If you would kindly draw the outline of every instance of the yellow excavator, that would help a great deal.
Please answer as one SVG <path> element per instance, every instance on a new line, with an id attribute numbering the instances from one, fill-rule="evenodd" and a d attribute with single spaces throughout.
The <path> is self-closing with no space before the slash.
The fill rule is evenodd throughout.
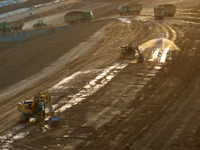
<path id="1" fill-rule="evenodd" d="M 121 46 L 119 52 L 120 50 L 120 58 L 122 59 L 126 58 L 135 59 L 136 52 L 138 53 L 137 62 L 137 63 L 141 63 L 144 62 L 144 58 L 137 44 L 131 43 L 130 43 L 126 46 Z"/>
<path id="2" fill-rule="evenodd" d="M 24 123 L 25 122 L 29 120 L 31 118 L 35 118 L 35 122 L 39 122 L 45 118 L 46 112 L 45 114 L 45 109 L 48 103 L 49 106 L 50 104 L 50 108 L 52 111 L 52 106 L 50 98 L 50 95 L 48 91 L 44 92 L 42 92 L 34 96 L 33 100 L 26 100 L 22 101 L 17 104 L 17 110 L 22 113 L 21 117 L 20 118 L 20 122 Z M 54 116 L 51 116 L 50 121 L 50 125 L 51 127 L 55 127 L 58 126 L 59 120 L 59 118 Z M 49 115 L 55 114 L 50 112 L 51 114 Z"/>

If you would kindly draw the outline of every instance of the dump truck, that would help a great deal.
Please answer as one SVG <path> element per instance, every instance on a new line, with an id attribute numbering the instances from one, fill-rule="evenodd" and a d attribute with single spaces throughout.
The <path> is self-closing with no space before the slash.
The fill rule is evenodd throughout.
<path id="1" fill-rule="evenodd" d="M 142 4 L 133 4 L 131 5 L 125 4 L 123 5 L 119 5 L 118 8 L 118 13 L 121 15 L 139 15 L 141 11 L 143 8 Z"/>
<path id="2" fill-rule="evenodd" d="M 22 30 L 22 29 L 24 25 L 24 21 L 16 21 L 14 22 L 4 22 L 0 23 L 0 31 L 2 32 L 6 32 L 15 31 Z"/>
<path id="3" fill-rule="evenodd" d="M 172 4 L 165 4 L 163 5 L 164 9 L 164 15 L 169 17 L 173 17 L 175 15 L 176 11 L 176 6 L 175 6 Z"/>
<path id="4" fill-rule="evenodd" d="M 158 20 L 163 20 L 164 16 L 164 6 L 160 5 L 156 5 L 155 7 L 154 5 L 154 11 L 155 19 Z"/>
<path id="5" fill-rule="evenodd" d="M 65 23 L 66 22 L 68 22 L 70 24 L 79 23 L 77 22 L 82 22 L 91 21 L 93 19 L 93 15 L 92 11 L 73 11 L 68 13 L 64 16 Z"/>

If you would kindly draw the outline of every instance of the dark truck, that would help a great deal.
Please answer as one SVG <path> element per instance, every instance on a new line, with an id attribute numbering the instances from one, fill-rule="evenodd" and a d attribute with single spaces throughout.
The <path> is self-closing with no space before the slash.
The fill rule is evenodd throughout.
<path id="1" fill-rule="evenodd" d="M 14 22 L 6 22 L 0 23 L 0 31 L 2 32 L 6 32 L 15 31 L 22 30 L 22 29 L 24 25 L 24 21 L 16 21 Z"/>
<path id="2" fill-rule="evenodd" d="M 155 6 L 154 7 L 154 12 L 156 21 L 157 20 L 163 20 L 164 18 L 164 9 L 163 5 L 157 5 Z"/>
<path id="3" fill-rule="evenodd" d="M 173 17 L 175 15 L 176 11 L 176 6 L 175 6 L 172 4 L 165 4 L 163 5 L 164 9 L 164 15 L 168 17 Z"/>
<path id="4" fill-rule="evenodd" d="M 68 13 L 64 16 L 64 20 L 70 24 L 82 22 L 91 21 L 93 19 L 93 15 L 92 11 L 73 11 Z"/>

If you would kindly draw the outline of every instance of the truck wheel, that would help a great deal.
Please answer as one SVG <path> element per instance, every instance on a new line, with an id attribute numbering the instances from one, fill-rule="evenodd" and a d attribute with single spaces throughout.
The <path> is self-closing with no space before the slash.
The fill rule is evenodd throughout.
<path id="1" fill-rule="evenodd" d="M 24 115 L 21 115 L 20 120 L 20 122 L 24 123 L 27 119 L 26 115 L 22 114 Z"/>

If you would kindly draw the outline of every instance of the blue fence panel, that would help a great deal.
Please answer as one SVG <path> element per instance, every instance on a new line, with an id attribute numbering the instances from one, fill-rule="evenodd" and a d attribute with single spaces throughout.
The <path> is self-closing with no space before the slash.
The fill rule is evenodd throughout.
<path id="1" fill-rule="evenodd" d="M 54 30 L 42 29 L 36 30 L 32 30 L 17 32 L 12 32 L 0 34 L 0 43 L 7 42 L 11 43 L 14 42 L 21 42 L 27 40 L 31 38 L 36 38 L 40 37 L 44 35 L 48 35 L 54 32 L 54 31 L 58 32 L 68 28 L 70 28 L 73 26 L 71 25 L 66 25 L 68 26 L 63 26 L 55 28 Z"/>

